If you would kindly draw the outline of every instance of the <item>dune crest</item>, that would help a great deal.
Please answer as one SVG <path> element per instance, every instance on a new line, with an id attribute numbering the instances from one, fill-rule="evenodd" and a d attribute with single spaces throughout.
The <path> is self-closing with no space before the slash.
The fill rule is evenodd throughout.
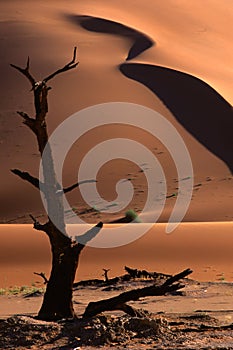
<path id="1" fill-rule="evenodd" d="M 200 142 L 208 149 L 225 162 L 232 173 L 233 167 L 232 139 L 231 130 L 233 130 L 233 115 L 231 106 L 226 100 L 211 87 L 203 81 L 191 75 L 171 69 L 154 65 L 149 65 L 137 63 L 131 64 L 121 64 L 119 68 L 122 73 L 127 77 L 143 84 L 159 97 L 182 125 Z M 130 60 L 138 56 L 143 52 L 153 46 L 153 41 L 144 34 L 117 22 L 111 21 L 105 19 L 88 16 L 70 16 L 67 17 L 87 30 L 100 33 L 106 33 L 121 36 L 126 39 L 129 38 L 134 41 L 133 46 L 129 50 L 126 60 Z"/>
<path id="2" fill-rule="evenodd" d="M 134 29 L 117 22 L 111 21 L 107 19 L 94 17 L 90 16 L 76 15 L 67 15 L 66 17 L 73 23 L 81 25 L 85 30 L 101 33 L 111 34 L 119 36 L 131 40 L 133 44 L 130 49 L 126 58 L 126 60 L 130 60 L 134 58 L 139 56 L 140 54 L 154 45 L 154 41 L 145 34 L 138 31 Z"/>

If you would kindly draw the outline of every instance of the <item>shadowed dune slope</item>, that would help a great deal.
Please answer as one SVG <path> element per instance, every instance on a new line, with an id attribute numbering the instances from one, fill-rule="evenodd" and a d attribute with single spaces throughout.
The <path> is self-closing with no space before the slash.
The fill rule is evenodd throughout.
<path id="1" fill-rule="evenodd" d="M 199 79 L 187 74 L 166 68 L 152 65 L 132 63 L 133 64 L 121 64 L 120 71 L 127 77 L 137 81 L 145 85 L 159 97 L 175 116 L 180 123 L 200 142 L 212 152 L 224 161 L 229 167 L 232 173 L 233 169 L 233 140 L 232 136 L 233 124 L 233 118 L 232 107 L 212 88 L 207 84 Z"/>
<path id="2" fill-rule="evenodd" d="M 119 23 L 105 19 L 90 16 L 78 15 L 67 15 L 67 18 L 74 23 L 78 24 L 86 30 L 94 32 L 111 34 L 121 36 L 128 39 L 132 40 L 133 44 L 129 51 L 128 55 L 126 59 L 127 60 L 133 59 L 154 45 L 154 41 L 150 38 L 144 34 L 136 30 Z"/>
<path id="3" fill-rule="evenodd" d="M 208 149 L 227 164 L 232 173 L 233 171 L 233 141 L 232 137 L 233 123 L 233 118 L 232 107 L 225 99 L 206 83 L 194 76 L 171 69 L 154 65 L 134 63 L 125 63 L 120 65 L 120 71 L 127 77 L 143 84 L 159 97 L 182 125 L 189 132 L 201 143 Z M 141 33 L 133 29 L 116 22 L 91 16 L 69 15 L 68 18 L 82 27 L 87 30 L 102 33 L 106 33 L 120 36 L 134 40 L 134 44 L 130 49 L 126 60 L 131 60 L 153 45 L 153 41 L 143 33 Z"/>

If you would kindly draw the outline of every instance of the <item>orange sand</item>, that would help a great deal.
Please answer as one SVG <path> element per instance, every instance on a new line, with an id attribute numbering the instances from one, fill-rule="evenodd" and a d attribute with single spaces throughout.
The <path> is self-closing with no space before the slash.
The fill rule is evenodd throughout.
<path id="1" fill-rule="evenodd" d="M 9 169 L 17 167 L 37 175 L 39 158 L 34 137 L 28 129 L 22 126 L 20 119 L 14 111 L 23 110 L 32 114 L 32 98 L 27 81 L 9 66 L 10 63 L 24 65 L 26 58 L 30 55 L 33 74 L 39 79 L 64 64 L 71 58 L 73 45 L 78 45 L 78 59 L 80 63 L 76 70 L 55 78 L 51 83 L 53 89 L 50 93 L 48 123 L 50 133 L 62 121 L 74 112 L 98 103 L 117 101 L 133 102 L 149 107 L 157 111 L 173 123 L 182 136 L 190 152 L 194 168 L 195 183 L 204 182 L 207 177 L 215 180 L 195 193 L 192 205 L 185 219 L 187 221 L 232 221 L 232 185 L 230 181 L 225 181 L 231 174 L 225 163 L 199 142 L 197 135 L 192 136 L 192 130 L 186 129 L 167 107 L 169 101 L 162 101 L 144 85 L 123 75 L 119 70 L 119 65 L 124 64 L 133 42 L 132 38 L 122 35 L 106 33 L 86 29 L 79 24 L 78 15 L 98 17 L 104 21 L 109 20 L 126 26 L 154 42 L 153 46 L 136 57 L 130 63 L 145 63 L 173 69 L 196 76 L 212 86 L 223 98 L 224 105 L 232 102 L 232 74 L 231 65 L 233 52 L 232 47 L 232 8 L 228 1 L 206 0 L 204 6 L 201 0 L 193 2 L 171 0 L 164 2 L 148 0 L 142 2 L 138 0 L 118 1 L 90 0 L 49 2 L 42 0 L 35 2 L 20 0 L 0 3 L 0 43 L 1 47 L 0 72 L 3 82 L 0 87 L 1 101 L 0 114 L 1 122 L 0 126 L 1 164 L 1 201 L 0 222 L 5 223 L 12 219 L 16 223 L 25 222 L 24 214 L 30 213 L 39 214 L 43 211 L 37 191 L 10 173 Z M 232 125 L 229 121 L 223 124 L 221 111 L 215 120 L 211 113 L 207 112 L 203 115 L 195 115 L 200 131 L 208 121 L 206 134 L 211 138 L 211 117 L 218 136 L 212 135 L 214 145 L 222 149 L 222 160 L 225 152 L 231 157 L 229 135 Z M 64 172 L 64 181 L 66 185 L 77 181 L 77 173 L 78 161 L 85 150 L 101 141 L 100 134 L 104 139 L 112 134 L 102 128 L 101 133 L 94 132 L 79 145 L 78 158 L 67 162 Z M 176 177 L 168 154 L 156 154 L 164 169 L 171 192 L 175 187 L 171 180 Z M 157 140 L 152 141 L 146 134 L 125 130 L 128 137 L 137 139 L 151 149 L 155 146 L 159 148 L 157 153 L 161 152 L 160 146 Z M 112 175 L 108 169 L 104 179 L 104 184 L 110 184 L 106 192 L 111 196 L 115 193 L 111 184 Z M 77 194 L 70 198 L 73 204 L 81 198 Z M 190 102 L 190 111 L 199 101 Z M 116 176 L 125 176 L 118 171 L 115 165 Z M 161 221 L 166 221 L 169 215 L 165 215 Z M 173 92 L 179 91 L 179 83 Z M 208 206 L 208 212 L 201 209 Z M 211 100 L 211 107 L 216 102 Z"/>
<path id="2" fill-rule="evenodd" d="M 137 241 L 122 247 L 107 249 L 101 249 L 86 247 L 81 256 L 76 280 L 94 278 L 100 278 L 102 274 L 102 268 L 109 268 L 111 276 L 123 274 L 125 265 L 135 268 L 174 274 L 188 267 L 194 271 L 191 277 L 202 281 L 211 280 L 215 281 L 220 280 L 233 281 L 233 269 L 232 254 L 233 238 L 232 233 L 233 223 L 183 223 L 170 235 L 165 234 L 165 224 L 156 224 L 150 231 Z M 0 225 L 1 240 L 0 253 L 0 288 L 12 285 L 28 285 L 36 281 L 41 281 L 40 277 L 35 276 L 32 272 L 44 272 L 49 276 L 50 264 L 50 257 L 49 244 L 45 235 L 32 229 L 30 225 Z"/>
<path id="3" fill-rule="evenodd" d="M 73 113 L 95 104 L 116 101 L 137 103 L 159 112 L 172 123 L 184 139 L 192 159 L 194 171 L 194 190 L 190 207 L 184 219 L 187 223 L 182 223 L 171 236 L 165 235 L 163 223 L 157 225 L 146 235 L 135 243 L 121 248 L 105 250 L 88 248 L 82 253 L 77 279 L 100 277 L 103 268 L 111 268 L 111 275 L 122 274 L 124 265 L 170 273 L 174 273 L 188 266 L 194 270 L 193 277 L 202 280 L 233 279 L 232 252 L 232 215 L 232 177 L 229 167 L 232 161 L 232 122 L 230 105 L 233 99 L 233 92 L 232 5 L 228 0 L 185 1 L 121 0 L 40 1 L 14 0 L 0 3 L 0 73 L 1 77 L 0 136 L 1 188 L 0 223 L 29 223 L 28 212 L 38 217 L 44 213 L 39 194 L 36 190 L 10 173 L 10 168 L 18 168 L 38 175 L 39 156 L 34 137 L 24 125 L 14 111 L 22 110 L 33 116 L 32 95 L 27 81 L 9 66 L 10 63 L 24 65 L 29 54 L 32 71 L 38 80 L 70 61 L 73 46 L 78 45 L 78 59 L 80 63 L 77 69 L 54 79 L 51 83 L 48 123 L 50 133 L 65 119 Z M 43 271 L 48 275 L 50 266 L 49 244 L 44 234 L 32 230 L 31 225 L 0 225 L 0 287 L 18 284 L 29 284 L 39 279 L 32 273 Z M 144 132 L 119 126 L 112 130 L 106 128 L 92 131 L 83 137 L 70 153 L 65 163 L 64 176 L 65 187 L 77 181 L 77 168 L 84 154 L 97 143 L 112 137 L 128 137 L 139 141 L 151 150 L 161 163 L 167 178 L 168 195 L 175 192 L 177 175 L 171 159 L 164 146 Z M 138 63 L 178 70 L 178 78 L 175 88 L 162 79 L 160 85 L 173 96 L 175 92 L 180 96 L 182 108 L 182 94 L 185 89 L 188 93 L 188 100 L 184 99 L 185 112 L 176 114 L 177 110 L 162 92 L 140 83 L 141 76 L 128 79 L 130 65 Z M 101 193 L 107 200 L 115 200 L 115 182 L 130 173 L 137 193 L 130 208 L 142 208 L 146 194 L 146 184 L 142 173 L 131 164 L 113 163 L 102 168 L 98 184 Z M 80 22 L 80 16 L 100 17 L 105 24 L 111 21 L 118 25 L 122 24 L 144 39 L 149 38 L 154 45 L 129 61 L 125 62 L 134 41 L 132 37 L 85 28 Z M 186 77 L 187 86 L 182 86 L 179 72 L 190 74 L 202 80 L 193 94 L 193 77 Z M 70 205 L 85 207 L 77 190 L 69 196 Z M 170 198 L 159 221 L 166 222 L 174 204 L 174 198 Z M 195 116 L 189 113 L 195 107 L 199 108 Z M 96 223 L 96 218 L 87 215 L 86 219 Z M 187 124 L 190 120 L 195 123 L 195 130 Z M 173 79 L 174 71 L 167 70 Z M 204 100 L 194 98 L 199 94 Z M 110 216 L 104 222 L 112 221 Z M 203 88 L 207 95 L 202 95 Z"/>

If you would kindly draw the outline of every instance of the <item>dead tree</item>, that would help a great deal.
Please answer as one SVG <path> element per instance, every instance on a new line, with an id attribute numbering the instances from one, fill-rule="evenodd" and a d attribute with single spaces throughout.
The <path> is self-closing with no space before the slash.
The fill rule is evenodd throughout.
<path id="1" fill-rule="evenodd" d="M 120 294 L 120 295 L 107 299 L 89 303 L 83 315 L 84 318 L 88 317 L 92 317 L 105 311 L 121 310 L 133 317 L 141 317 L 145 316 L 144 313 L 138 310 L 127 304 L 127 302 L 131 301 L 135 301 L 142 297 L 153 296 L 159 296 L 176 291 L 181 289 L 185 286 L 180 283 L 174 283 L 186 277 L 193 272 L 191 271 L 193 270 L 187 269 L 180 273 L 169 278 L 160 286 L 154 285 L 147 287 L 131 290 Z"/>
<path id="2" fill-rule="evenodd" d="M 62 195 L 58 195 L 56 191 L 61 190 L 61 186 L 58 182 L 55 173 L 51 149 L 49 148 L 48 156 L 46 162 L 42 162 L 44 182 L 40 183 L 39 179 L 29 174 L 18 169 L 11 170 L 14 174 L 27 181 L 37 189 L 41 188 L 44 192 L 47 205 L 48 220 L 44 225 L 31 216 L 34 222 L 34 228 L 47 234 L 50 242 L 52 254 L 52 267 L 50 277 L 46 286 L 46 290 L 41 308 L 38 314 L 38 318 L 44 320 L 56 320 L 64 318 L 71 318 L 75 317 L 72 300 L 72 289 L 80 253 L 88 241 L 94 237 L 102 227 L 102 222 L 96 225 L 97 229 L 91 230 L 84 234 L 80 238 L 82 243 L 72 241 L 69 236 L 63 233 L 66 232 L 64 215 L 63 200 Z M 29 80 L 34 96 L 35 117 L 31 117 L 26 113 L 21 111 L 17 112 L 22 119 L 24 124 L 35 134 L 39 150 L 41 156 L 48 142 L 48 135 L 46 122 L 46 118 L 48 111 L 48 92 L 51 88 L 46 84 L 52 79 L 59 74 L 68 71 L 77 67 L 76 56 L 76 48 L 75 46 L 72 60 L 67 64 L 46 77 L 41 81 L 36 81 L 30 71 L 30 62 L 28 57 L 27 63 L 25 69 L 12 64 L 11 66 L 17 70 Z M 59 225 L 55 225 L 49 217 L 53 217 L 54 211 L 59 219 Z M 64 193 L 68 192 L 80 185 L 77 183 L 63 190 Z"/>

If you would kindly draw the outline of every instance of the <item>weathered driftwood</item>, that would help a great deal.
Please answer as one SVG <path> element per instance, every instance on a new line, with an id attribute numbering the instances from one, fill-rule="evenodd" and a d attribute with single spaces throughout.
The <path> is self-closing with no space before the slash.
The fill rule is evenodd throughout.
<path id="1" fill-rule="evenodd" d="M 141 312 L 133 307 L 125 304 L 130 301 L 135 301 L 141 298 L 149 296 L 159 296 L 176 291 L 183 289 L 184 285 L 176 282 L 186 277 L 192 273 L 192 270 L 186 269 L 180 273 L 169 278 L 161 285 L 159 286 L 154 285 L 147 287 L 136 289 L 122 293 L 118 296 L 107 299 L 89 303 L 82 317 L 92 317 L 104 311 L 121 310 L 127 313 L 132 316 L 142 316 Z"/>

